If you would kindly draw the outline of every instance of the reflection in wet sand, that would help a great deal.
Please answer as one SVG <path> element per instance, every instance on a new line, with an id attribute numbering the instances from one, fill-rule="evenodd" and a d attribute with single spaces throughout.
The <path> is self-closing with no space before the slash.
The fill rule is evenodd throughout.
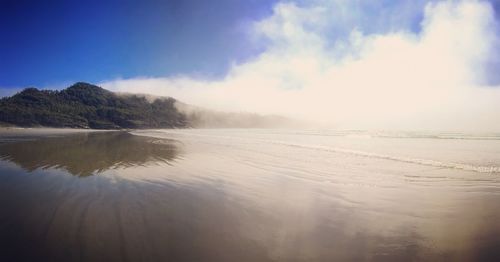
<path id="1" fill-rule="evenodd" d="M 160 138 L 137 137 L 122 133 L 53 138 L 53 143 L 88 145 L 99 149 L 98 157 L 90 157 L 92 150 L 76 148 L 65 152 L 82 151 L 81 166 L 90 165 L 88 169 L 76 168 L 66 156 L 53 152 L 61 149 L 54 145 L 26 159 L 5 149 L 0 152 L 7 156 L 0 163 L 0 246 L 1 260 L 12 261 L 497 261 L 500 257 L 500 179 L 496 175 L 432 168 L 394 161 L 358 157 L 297 147 L 291 147 L 245 138 L 214 136 L 208 134 L 176 136 L 183 144 L 162 139 L 162 132 L 147 133 Z M 82 174 L 102 172 L 84 179 L 69 174 Z M 128 155 L 128 149 L 142 156 Z M 169 156 L 165 153 L 169 147 L 174 154 Z M 107 164 L 94 164 L 102 158 Z M 122 161 L 129 164 L 116 168 Z M 163 145 L 166 150 L 152 145 Z M 177 160 L 180 150 L 183 158 Z M 37 140 L 30 145 L 42 142 Z"/>
<path id="2" fill-rule="evenodd" d="M 97 173 L 101 173 L 105 170 L 140 165 L 146 165 L 159 162 L 167 163 L 175 159 L 179 149 L 173 141 L 131 135 L 126 132 L 106 132 L 102 133 L 85 133 L 69 135 L 61 137 L 41 138 L 36 138 L 26 141 L 0 143 L 0 159 L 7 160 L 15 163 L 28 171 L 32 171 L 39 168 L 59 168 L 67 170 L 71 174 L 79 176 L 88 176 Z"/>

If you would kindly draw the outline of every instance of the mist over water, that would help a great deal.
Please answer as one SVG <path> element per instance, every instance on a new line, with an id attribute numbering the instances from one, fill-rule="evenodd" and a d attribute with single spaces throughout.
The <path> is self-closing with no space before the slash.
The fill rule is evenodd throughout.
<path id="1" fill-rule="evenodd" d="M 495 134 L 421 133 L 309 130 L 249 129 L 193 129 L 189 130 L 152 130 L 79 134 L 46 138 L 3 139 L 0 145 L 0 204 L 4 210 L 0 215 L 0 243 L 3 258 L 34 260 L 94 261 L 98 260 L 249 261 L 406 261 L 410 260 L 439 261 L 497 261 L 500 257 L 500 181 L 499 172 L 500 136 Z M 490 167 L 488 172 L 478 167 Z"/>
<path id="2" fill-rule="evenodd" d="M 226 75 L 216 80 L 187 74 L 167 77 L 142 77 L 104 81 L 100 84 L 109 90 L 171 96 L 186 103 L 220 111 L 275 114 L 312 122 L 311 127 L 325 127 L 339 129 L 416 130 L 482 132 L 500 131 L 500 124 L 496 120 L 500 112 L 498 83 L 491 80 L 497 78 L 497 70 L 494 65 L 499 64 L 500 28 L 492 3 L 485 1 L 416 1 L 390 4 L 329 0 L 298 2 L 278 2 L 269 16 L 251 23 L 248 29 L 250 37 L 249 44 L 256 43 L 263 46 L 263 51 L 243 61 L 233 63 Z"/>

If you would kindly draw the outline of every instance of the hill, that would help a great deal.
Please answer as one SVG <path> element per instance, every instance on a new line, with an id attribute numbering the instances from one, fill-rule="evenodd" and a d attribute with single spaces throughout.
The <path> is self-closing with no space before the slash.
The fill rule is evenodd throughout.
<path id="1" fill-rule="evenodd" d="M 82 128 L 107 129 L 134 128 L 163 128 L 184 127 L 188 126 L 188 121 L 185 115 L 177 110 L 175 106 L 176 100 L 172 98 L 156 98 L 152 101 L 148 101 L 146 97 L 132 94 L 126 95 L 120 95 L 91 84 L 80 82 L 60 91 L 40 90 L 33 88 L 28 88 L 10 97 L 0 99 L 0 122 L 23 127 L 34 127 L 38 126 Z"/>

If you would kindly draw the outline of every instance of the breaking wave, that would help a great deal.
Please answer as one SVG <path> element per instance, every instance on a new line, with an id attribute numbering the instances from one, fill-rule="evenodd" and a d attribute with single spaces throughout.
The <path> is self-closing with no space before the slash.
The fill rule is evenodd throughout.
<path id="1" fill-rule="evenodd" d="M 337 153 L 346 154 L 363 157 L 382 159 L 415 164 L 443 168 L 456 169 L 481 173 L 500 173 L 500 166 L 483 166 L 467 164 L 456 163 L 448 162 L 443 162 L 434 160 L 399 156 L 388 155 L 362 151 L 349 149 L 332 147 L 320 146 L 307 145 L 285 142 L 267 141 L 270 143 L 277 144 L 285 146 L 297 147 L 309 149 L 319 150 Z"/>

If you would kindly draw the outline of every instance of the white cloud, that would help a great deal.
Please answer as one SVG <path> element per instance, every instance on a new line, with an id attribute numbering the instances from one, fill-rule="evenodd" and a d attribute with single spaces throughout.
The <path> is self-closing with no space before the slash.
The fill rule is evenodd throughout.
<path id="1" fill-rule="evenodd" d="M 113 90 L 171 96 L 188 103 L 220 110 L 280 114 L 328 123 L 340 128 L 424 129 L 500 131 L 500 122 L 495 120 L 500 114 L 500 90 L 478 85 L 485 82 L 484 65 L 498 53 L 498 42 L 493 9 L 487 2 L 475 1 L 449 1 L 427 4 L 421 24 L 422 29 L 418 34 L 406 29 L 376 34 L 363 32 L 360 28 L 351 28 L 348 36 L 332 40 L 328 31 L 336 20 L 330 14 L 339 12 L 339 0 L 331 0 L 328 5 L 326 1 L 319 1 L 312 5 L 302 6 L 290 2 L 276 4 L 272 16 L 255 23 L 254 36 L 266 42 L 266 50 L 248 62 L 234 65 L 224 79 L 216 81 L 195 79 L 188 76 L 161 78 L 122 79 L 105 82 L 100 85 Z M 350 5 L 340 5 L 344 8 L 354 8 Z"/>

